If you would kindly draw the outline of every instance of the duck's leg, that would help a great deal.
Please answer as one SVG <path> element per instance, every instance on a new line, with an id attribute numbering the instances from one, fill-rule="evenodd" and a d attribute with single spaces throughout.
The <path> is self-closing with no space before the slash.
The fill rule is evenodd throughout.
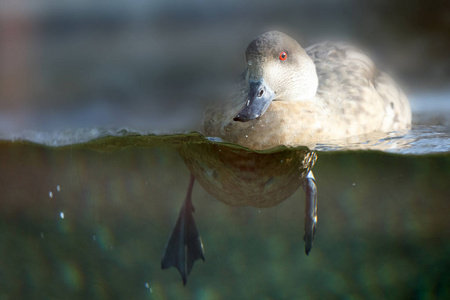
<path id="1" fill-rule="evenodd" d="M 202 242 L 197 230 L 193 215 L 194 209 L 191 200 L 192 191 L 195 179 L 192 173 L 186 197 L 179 214 L 177 222 L 165 247 L 161 265 L 162 270 L 173 266 L 177 268 L 182 278 L 184 286 L 186 283 L 187 277 L 190 273 L 196 259 L 202 259 L 204 262 L 204 251 Z"/>
<path id="2" fill-rule="evenodd" d="M 304 189 L 306 194 L 305 209 L 305 228 L 304 226 L 305 233 L 304 238 L 305 244 L 305 251 L 307 256 L 311 249 L 315 234 L 317 225 L 317 189 L 314 176 L 311 170 L 307 175 L 303 184 Z"/>

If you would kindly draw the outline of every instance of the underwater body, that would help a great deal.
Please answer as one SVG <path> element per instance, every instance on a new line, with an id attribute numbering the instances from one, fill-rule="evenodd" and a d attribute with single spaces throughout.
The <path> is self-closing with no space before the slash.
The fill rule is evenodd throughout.
<path id="1" fill-rule="evenodd" d="M 300 188 L 284 201 L 271 208 L 233 207 L 216 200 L 198 184 L 194 185 L 192 197 L 196 222 L 204 244 L 205 262 L 197 261 L 192 270 L 187 287 L 183 287 L 177 271 L 162 271 L 160 263 L 165 244 L 175 222 L 189 183 L 189 171 L 178 151 L 180 147 L 230 147 L 227 143 L 206 138 L 197 133 L 162 135 L 128 129 L 88 129 L 19 136 L 3 138 L 0 144 L 1 221 L 0 228 L 2 260 L 0 264 L 4 279 L 1 292 L 14 298 L 51 297 L 108 299 L 113 296 L 140 298 L 148 296 L 156 299 L 190 297 L 226 299 L 235 295 L 250 298 L 353 296 L 363 298 L 404 298 L 423 293 L 424 297 L 445 297 L 449 295 L 450 235 L 448 220 L 450 192 L 450 138 L 444 126 L 422 126 L 388 138 L 338 146 L 316 145 L 317 162 L 313 168 L 318 190 L 318 227 L 313 249 L 307 257 L 304 252 L 304 191 Z M 263 155 L 290 153 L 306 149 L 281 147 Z"/>

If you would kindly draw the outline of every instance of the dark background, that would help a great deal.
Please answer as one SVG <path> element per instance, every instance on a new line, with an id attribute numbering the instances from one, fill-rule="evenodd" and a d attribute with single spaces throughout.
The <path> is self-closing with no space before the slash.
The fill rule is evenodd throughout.
<path id="1" fill-rule="evenodd" d="M 293 36 L 305 47 L 324 40 L 348 41 L 357 45 L 369 53 L 382 68 L 394 74 L 410 96 L 418 92 L 447 89 L 450 78 L 450 6 L 447 1 L 332 1 L 295 1 L 291 0 L 271 1 L 121 1 L 27 1 L 5 0 L 0 5 L 0 131 L 45 130 L 99 126 L 129 126 L 159 130 L 189 130 L 198 128 L 205 105 L 211 101 L 219 100 L 229 80 L 244 70 L 244 49 L 254 37 L 269 29 L 281 30 Z"/>

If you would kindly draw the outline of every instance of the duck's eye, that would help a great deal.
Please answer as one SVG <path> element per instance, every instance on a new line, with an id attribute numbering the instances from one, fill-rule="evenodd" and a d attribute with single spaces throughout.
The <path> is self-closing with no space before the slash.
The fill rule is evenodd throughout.
<path id="1" fill-rule="evenodd" d="M 279 57 L 279 59 L 283 61 L 286 60 L 287 56 L 287 53 L 285 51 L 281 51 L 283 52 L 280 52 Z"/>

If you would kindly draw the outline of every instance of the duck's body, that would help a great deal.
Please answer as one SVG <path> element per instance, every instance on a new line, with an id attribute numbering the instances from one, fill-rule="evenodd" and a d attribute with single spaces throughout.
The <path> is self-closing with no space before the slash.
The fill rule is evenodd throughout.
<path id="1" fill-rule="evenodd" d="M 407 98 L 389 76 L 376 70 L 371 59 L 352 47 L 328 43 L 318 44 L 305 50 L 294 40 L 281 32 L 266 32 L 250 43 L 246 51 L 247 67 L 233 97 L 207 111 L 204 120 L 204 132 L 207 136 L 216 137 L 256 150 L 267 149 L 282 145 L 289 146 L 309 145 L 371 132 L 399 130 L 410 127 L 411 113 Z M 208 143 L 180 147 L 180 152 L 192 174 L 187 194 L 176 225 L 167 244 L 162 261 L 162 268 L 175 267 L 179 270 L 184 284 L 195 260 L 204 258 L 203 246 L 194 221 L 191 195 L 195 177 L 206 190 L 220 200 L 230 205 L 264 207 L 273 206 L 287 198 L 302 184 L 306 192 L 305 211 L 305 251 L 307 255 L 311 249 L 317 223 L 317 189 L 311 169 L 315 161 L 315 154 L 307 151 L 287 151 L 265 154 Z"/>
<path id="2" fill-rule="evenodd" d="M 247 59 L 248 67 L 243 76 L 234 96 L 228 101 L 220 103 L 206 112 L 204 122 L 204 133 L 208 136 L 214 136 L 253 149 L 266 149 L 281 145 L 292 146 L 306 145 L 378 131 L 393 131 L 408 128 L 411 122 L 411 110 L 406 96 L 388 75 L 377 70 L 371 60 L 357 49 L 346 45 L 327 43 L 316 44 L 304 50 L 293 39 L 279 32 L 269 32 L 262 35 L 247 47 Z M 250 84 L 258 81 L 273 94 L 265 111 L 248 118 L 235 118 L 247 107 L 250 112 L 253 104 L 248 102 L 252 95 Z M 286 51 L 287 56 L 286 60 L 281 60 L 278 55 Z"/>

